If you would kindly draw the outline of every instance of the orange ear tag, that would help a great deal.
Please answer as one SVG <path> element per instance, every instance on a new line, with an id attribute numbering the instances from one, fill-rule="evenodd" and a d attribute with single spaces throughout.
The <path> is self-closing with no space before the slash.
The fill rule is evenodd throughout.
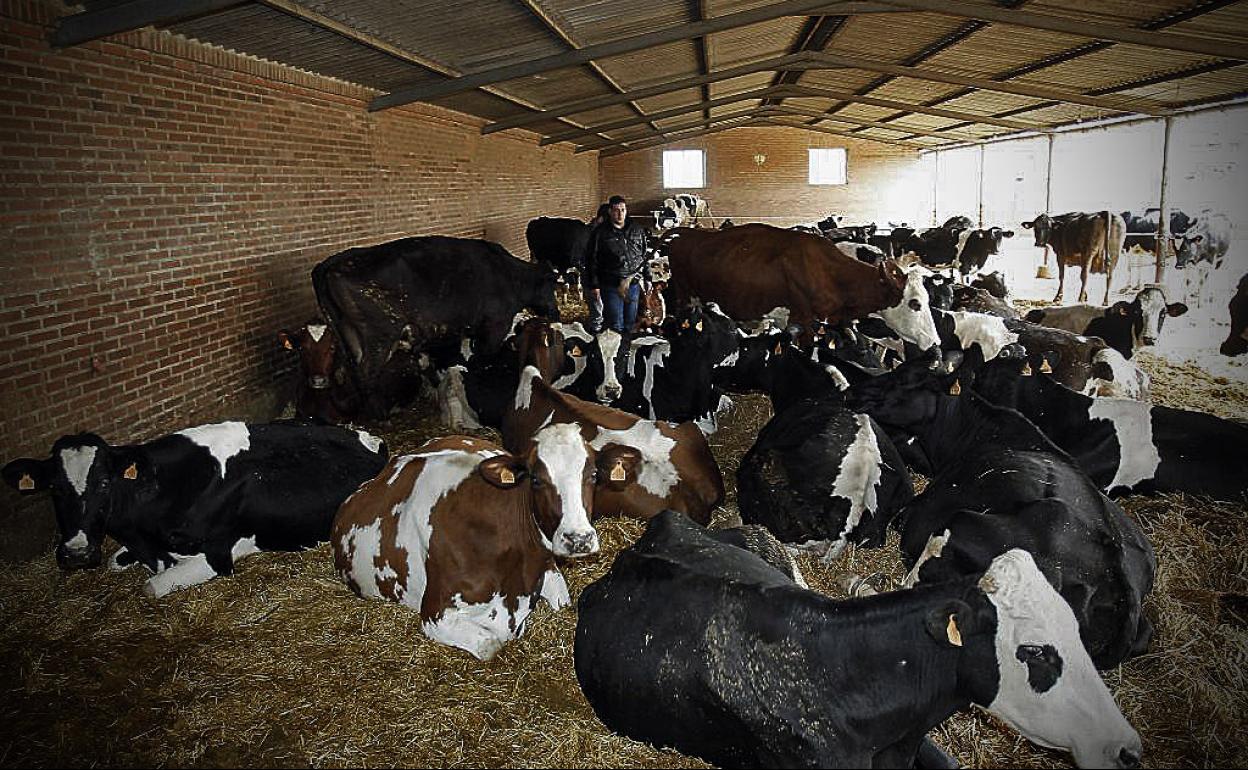
<path id="1" fill-rule="evenodd" d="M 515 475 L 509 468 L 503 468 L 500 472 L 500 481 L 504 484 L 511 484 L 515 483 Z"/>
<path id="2" fill-rule="evenodd" d="M 947 634 L 949 642 L 955 646 L 959 647 L 963 646 L 962 638 L 959 630 L 956 624 L 954 615 L 950 615 L 947 627 Z"/>
<path id="3" fill-rule="evenodd" d="M 132 463 L 123 473 L 123 477 L 128 480 L 134 480 L 138 478 L 137 463 Z"/>
<path id="4" fill-rule="evenodd" d="M 954 384 L 950 389 L 949 394 L 956 396 L 960 395 L 962 391 L 959 380 L 955 380 Z"/>
<path id="5" fill-rule="evenodd" d="M 627 479 L 627 475 L 622 459 L 617 459 L 610 473 L 610 480 L 615 481 L 624 481 Z"/>
<path id="6" fill-rule="evenodd" d="M 32 477 L 28 474 L 23 474 L 18 483 L 18 490 L 27 491 L 35 489 L 35 483 Z"/>
<path id="7" fill-rule="evenodd" d="M 1033 376 L 1033 371 L 1031 367 L 1029 362 L 1027 362 L 1021 372 L 1022 376 Z"/>
<path id="8" fill-rule="evenodd" d="M 1050 374 L 1054 371 L 1053 370 L 1046 358 L 1043 362 L 1040 368 L 1041 373 Z"/>

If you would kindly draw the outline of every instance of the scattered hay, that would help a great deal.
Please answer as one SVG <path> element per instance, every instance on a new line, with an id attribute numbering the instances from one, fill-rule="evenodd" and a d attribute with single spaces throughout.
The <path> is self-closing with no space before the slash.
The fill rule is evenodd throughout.
<path id="1" fill-rule="evenodd" d="M 150 602 L 139 591 L 145 576 L 138 571 L 61 574 L 50 554 L 27 564 L 0 567 L 0 765 L 354 766 L 705 767 L 699 761 L 612 735 L 597 721 L 577 685 L 573 666 L 574 606 L 555 613 L 543 606 L 533 615 L 528 633 L 487 664 L 425 638 L 416 615 L 399 605 L 356 599 L 333 573 L 328 545 L 300 554 L 262 554 L 241 562 L 236 575 Z M 1158 553 L 1157 583 L 1146 609 L 1158 627 L 1152 652 L 1105 675 L 1124 712 L 1143 737 L 1148 766 L 1248 766 L 1248 634 L 1237 598 L 1248 593 L 1248 506 L 1213 503 L 1182 495 L 1126 498 L 1124 508 L 1140 522 Z M 991 717 L 974 710 L 956 715 L 934 732 L 937 741 L 967 766 L 1070 767 L 1069 756 L 1036 747 Z M 736 524 L 736 468 L 772 412 L 766 397 L 742 395 L 711 442 L 729 492 L 712 525 Z M 797 558 L 812 589 L 843 597 L 847 576 L 874 576 L 882 588 L 893 588 L 904 574 L 895 532 L 882 549 L 850 549 L 830 567 L 808 553 Z M 574 601 L 643 530 L 639 521 L 600 520 L 601 555 L 563 565 Z M 444 432 L 427 406 L 383 424 L 367 424 L 399 453 Z M 1169 380 L 1154 378 L 1154 391 L 1179 399 Z"/>
<path id="2" fill-rule="evenodd" d="M 1146 350 L 1136 351 L 1134 360 L 1152 379 L 1152 403 L 1171 407 L 1205 412 L 1228 419 L 1243 420 L 1248 418 L 1248 383 L 1213 375 L 1191 362 L 1175 364 Z"/>

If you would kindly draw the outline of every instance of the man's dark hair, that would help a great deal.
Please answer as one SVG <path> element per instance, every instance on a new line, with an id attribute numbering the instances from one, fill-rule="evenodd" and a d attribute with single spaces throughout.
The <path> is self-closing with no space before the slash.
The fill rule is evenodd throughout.
<path id="1" fill-rule="evenodd" d="M 599 206 L 597 211 L 596 218 L 604 220 L 609 217 L 610 213 L 610 203 L 604 203 Z"/>
<path id="2" fill-rule="evenodd" d="M 618 204 L 626 204 L 626 199 L 622 196 L 617 194 L 610 197 L 608 201 L 608 206 L 614 206 Z"/>

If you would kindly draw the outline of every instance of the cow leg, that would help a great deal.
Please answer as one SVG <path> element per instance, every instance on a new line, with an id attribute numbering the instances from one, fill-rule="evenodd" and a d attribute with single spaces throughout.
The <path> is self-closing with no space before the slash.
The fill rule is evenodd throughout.
<path id="1" fill-rule="evenodd" d="M 1105 307 L 1109 306 L 1110 289 L 1111 287 L 1113 275 L 1113 266 L 1110 264 L 1108 259 L 1106 259 L 1106 285 L 1103 303 Z"/>
<path id="2" fill-rule="evenodd" d="M 176 563 L 149 578 L 142 590 L 149 598 L 158 599 L 180 589 L 204 583 L 217 575 L 216 571 L 209 565 L 208 558 L 203 553 L 190 556 L 175 556 Z"/>
<path id="3" fill-rule="evenodd" d="M 553 610 L 558 610 L 571 604 L 570 593 L 565 579 L 557 569 L 553 567 L 544 573 L 540 589 L 540 595 Z"/>
<path id="4" fill-rule="evenodd" d="M 1093 258 L 1089 257 L 1081 264 L 1081 288 L 1078 299 L 1078 303 L 1086 303 L 1088 294 L 1087 291 L 1087 286 L 1090 264 Z"/>
<path id="5" fill-rule="evenodd" d="M 1059 276 L 1059 284 L 1056 296 L 1053 301 L 1056 303 L 1060 303 L 1063 297 L 1064 291 L 1065 261 L 1059 255 L 1056 260 Z"/>
<path id="6" fill-rule="evenodd" d="M 927 562 L 940 557 L 950 538 L 950 530 L 945 529 L 941 535 L 931 535 L 927 543 L 914 566 L 904 578 L 901 585 L 903 589 L 912 588 L 920 582 L 920 570 Z"/>

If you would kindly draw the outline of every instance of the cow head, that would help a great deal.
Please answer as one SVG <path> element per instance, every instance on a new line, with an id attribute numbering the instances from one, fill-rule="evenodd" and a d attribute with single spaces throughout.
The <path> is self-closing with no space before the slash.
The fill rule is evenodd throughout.
<path id="1" fill-rule="evenodd" d="M 1075 613 L 1040 571 L 1029 552 L 1017 548 L 995 557 L 978 583 L 979 591 L 968 596 L 969 602 L 953 601 L 949 607 L 928 619 L 928 629 L 938 640 L 967 649 L 959 663 L 959 684 L 970 690 L 972 699 L 1039 745 L 1069 750 L 1079 767 L 1138 767 L 1142 749 L 1140 737 L 1123 716 L 1082 643 Z M 995 666 L 983 665 L 987 656 L 995 657 Z M 990 607 L 983 606 L 981 596 L 986 597 Z"/>
<path id="2" fill-rule="evenodd" d="M 565 342 L 562 330 L 543 318 L 533 318 L 524 321 L 516 336 L 519 365 L 520 369 L 530 365 L 536 367 L 544 381 L 552 382 L 562 373 L 565 363 Z"/>
<path id="3" fill-rule="evenodd" d="M 1248 273 L 1240 279 L 1236 293 L 1228 305 L 1231 320 L 1229 337 L 1220 345 L 1220 351 L 1223 355 L 1236 356 L 1248 352 Z"/>
<path id="4" fill-rule="evenodd" d="M 1138 325 L 1132 325 L 1136 330 L 1135 343 L 1137 347 L 1141 345 L 1147 346 L 1156 344 L 1167 317 L 1178 317 L 1188 312 L 1188 307 L 1182 303 L 1167 303 L 1164 290 L 1159 287 L 1150 287 L 1143 288 L 1131 304 L 1130 315 L 1139 317 Z"/>
<path id="5" fill-rule="evenodd" d="M 956 281 L 950 276 L 940 273 L 926 271 L 923 278 L 923 285 L 928 294 L 930 307 L 942 310 L 950 310 L 952 306 Z M 920 271 L 920 268 L 913 268 Z"/>
<path id="6" fill-rule="evenodd" d="M 143 484 L 152 480 L 152 471 L 145 455 L 132 449 L 111 447 L 96 434 L 84 433 L 59 438 L 53 445 L 50 458 L 43 460 L 24 458 L 8 463 L 0 472 L 5 482 L 24 495 L 50 492 L 60 535 L 55 557 L 59 566 L 66 570 L 98 567 L 101 560 L 101 546 L 115 501 L 130 499 Z"/>
<path id="7" fill-rule="evenodd" d="M 963 390 L 956 375 L 950 375 L 943 371 L 939 351 L 934 349 L 907 360 L 892 371 L 855 384 L 846 395 L 846 406 L 855 411 L 868 413 L 879 422 L 888 426 L 913 431 L 929 422 L 936 416 L 945 400 L 950 396 Z"/>
<path id="8" fill-rule="evenodd" d="M 599 538 L 589 519 L 597 476 L 594 452 L 583 439 L 578 424 L 558 423 L 545 427 L 536 434 L 524 461 L 507 453 L 488 458 L 478 463 L 478 471 L 485 480 L 501 489 L 511 489 L 527 484 L 531 491 L 534 517 L 545 547 L 557 556 L 573 558 L 585 556 L 598 552 Z"/>
<path id="9" fill-rule="evenodd" d="M 1176 255 L 1176 268 L 1183 269 L 1189 264 L 1193 264 L 1200 261 L 1200 246 L 1205 240 L 1203 232 L 1192 235 L 1183 235 L 1172 239 L 1172 245 Z"/>
<path id="10" fill-rule="evenodd" d="M 1047 214 L 1040 214 L 1035 219 L 1030 222 L 1022 222 L 1024 228 L 1033 230 L 1035 241 L 1034 245 L 1039 249 L 1049 244 L 1052 235 L 1054 220 Z"/>
<path id="11" fill-rule="evenodd" d="M 896 304 L 877 311 L 889 326 L 902 339 L 914 344 L 923 350 L 939 345 L 940 341 L 930 309 L 929 297 L 923 283 L 923 270 L 913 269 L 906 276 L 901 298 Z M 895 268 L 895 263 L 888 261 L 885 265 L 891 265 Z"/>
<path id="12" fill-rule="evenodd" d="M 278 332 L 278 341 L 282 348 L 299 354 L 301 375 L 307 387 L 313 390 L 328 390 L 333 384 L 337 349 L 335 336 L 324 321 L 314 317 L 292 334 L 284 329 Z"/>

